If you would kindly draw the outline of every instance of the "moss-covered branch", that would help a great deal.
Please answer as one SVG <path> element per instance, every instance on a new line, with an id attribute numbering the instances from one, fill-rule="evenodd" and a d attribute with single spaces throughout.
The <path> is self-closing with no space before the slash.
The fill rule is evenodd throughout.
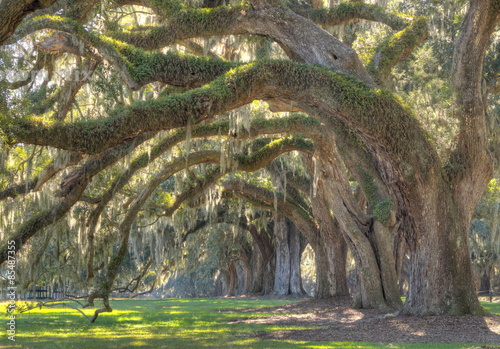
<path id="1" fill-rule="evenodd" d="M 275 210 L 277 205 L 278 211 L 288 217 L 299 229 L 305 236 L 311 245 L 318 243 L 319 231 L 309 206 L 305 208 L 298 204 L 292 199 L 285 199 L 283 193 L 277 192 L 273 192 L 267 189 L 239 180 L 228 180 L 221 183 L 225 191 L 232 193 L 248 201 L 253 205 L 260 207 L 267 210 Z"/>
<path id="2" fill-rule="evenodd" d="M 372 58 L 367 67 L 370 72 L 375 75 L 378 81 L 384 82 L 387 78 L 396 64 L 411 54 L 415 48 L 427 39 L 428 35 L 428 31 L 427 20 L 423 18 L 417 18 L 412 21 L 411 24 L 404 29 L 391 36 L 377 47 L 375 55 Z"/>
<path id="3" fill-rule="evenodd" d="M 66 186 L 62 188 L 64 198 L 58 203 L 48 210 L 36 213 L 23 224 L 10 236 L 5 239 L 0 245 L 0 264 L 4 262 L 8 259 L 8 246 L 7 241 L 12 240 L 16 241 L 16 246 L 22 246 L 43 228 L 55 223 L 64 217 L 79 199 L 83 193 L 93 177 L 105 168 L 108 167 L 129 153 L 132 149 L 148 139 L 151 135 L 143 135 L 137 139 L 126 142 L 114 148 L 110 149 L 99 156 L 89 160 L 83 165 L 72 173 L 74 175 L 71 181 L 66 182 Z"/>
<path id="4" fill-rule="evenodd" d="M 111 184 L 109 189 L 99 199 L 99 203 L 90 216 L 88 225 L 95 226 L 102 211 L 116 193 L 124 187 L 138 170 L 145 167 L 174 146 L 186 139 L 187 130 L 182 129 L 176 131 L 152 148 L 150 152 L 145 152 L 135 158 L 124 172 Z M 315 119 L 299 115 L 292 115 L 284 118 L 262 119 L 254 120 L 248 129 L 242 129 L 237 136 L 237 139 L 244 139 L 266 134 L 273 134 L 290 132 L 314 138 L 320 136 L 320 123 Z M 250 156 L 240 156 L 241 170 L 249 170 L 253 167 L 257 168 L 261 167 L 271 158 L 291 149 L 295 150 L 312 151 L 313 145 L 309 140 L 293 137 L 289 137 L 266 146 L 255 152 Z M 227 135 L 230 130 L 230 122 L 216 122 L 211 124 L 195 126 L 191 131 L 191 139 L 214 136 L 221 134 Z"/>
<path id="5" fill-rule="evenodd" d="M 312 153 L 314 152 L 314 145 L 311 140 L 300 137 L 294 137 L 290 136 L 277 139 L 267 144 L 263 147 L 250 155 L 241 155 L 237 156 L 237 161 L 236 168 L 249 172 L 251 172 L 263 167 L 268 164 L 278 156 L 289 151 L 295 150 Z"/>
<path id="6" fill-rule="evenodd" d="M 87 122 L 62 123 L 46 124 L 37 120 L 30 120 L 2 117 L 2 129 L 13 140 L 30 144 L 47 145 L 89 153 L 98 153 L 142 132 L 158 131 L 186 126 L 189 119 L 192 125 L 212 118 L 216 115 L 236 108 L 253 100 L 274 97 L 293 101 L 296 105 L 312 114 L 326 114 L 342 120 L 359 135 L 373 140 L 389 153 L 396 155 L 399 160 L 418 163 L 424 166 L 439 164 L 436 153 L 417 121 L 392 93 L 384 90 L 374 90 L 345 76 L 334 73 L 326 69 L 285 61 L 263 61 L 246 65 L 232 70 L 205 86 L 182 94 L 171 95 L 144 102 L 140 101 L 113 111 L 110 118 Z M 415 161 L 411 160 L 412 154 L 419 154 Z"/>
<path id="7" fill-rule="evenodd" d="M 101 56 L 112 64 L 119 72 L 124 82 L 133 89 L 137 89 L 150 82 L 157 81 L 171 85 L 191 88 L 201 86 L 211 81 L 218 76 L 239 65 L 238 63 L 225 62 L 219 59 L 210 59 L 203 57 L 196 57 L 179 53 L 148 52 L 136 47 L 114 39 L 88 31 L 83 25 L 70 19 L 54 16 L 42 16 L 33 19 L 25 23 L 17 32 L 14 39 L 18 40 L 27 35 L 42 29 L 54 29 L 71 35 L 58 35 L 65 40 L 63 45 L 57 45 L 58 52 L 68 52 L 78 55 L 95 59 L 99 59 L 92 50 L 96 49 Z"/>
<path id="8" fill-rule="evenodd" d="M 240 20 L 243 18 L 242 11 L 249 11 L 248 6 L 238 7 L 234 8 L 224 6 L 211 9 L 186 9 L 170 16 L 168 21 L 164 24 L 154 27 L 141 29 L 141 28 L 132 31 L 112 32 L 107 35 L 116 39 L 146 50 L 153 50 L 172 45 L 180 41 L 192 38 L 201 37 L 210 37 L 219 35 L 238 34 L 242 34 L 246 33 L 241 27 Z"/>
<path id="9" fill-rule="evenodd" d="M 370 4 L 366 4 L 360 1 L 353 2 L 344 3 L 327 9 L 296 9 L 292 8 L 295 12 L 309 19 L 317 24 L 333 26 L 345 24 L 355 19 L 363 19 L 371 21 L 383 23 L 395 30 L 403 30 L 408 24 L 407 20 L 406 20 L 400 16 L 389 13 L 387 10 L 379 6 Z"/>

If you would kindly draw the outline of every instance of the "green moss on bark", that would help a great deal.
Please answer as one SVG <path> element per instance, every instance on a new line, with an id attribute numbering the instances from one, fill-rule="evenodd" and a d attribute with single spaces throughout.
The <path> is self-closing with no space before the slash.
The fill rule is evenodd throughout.
<path id="1" fill-rule="evenodd" d="M 379 45 L 374 56 L 366 68 L 377 77 L 379 81 L 383 82 L 389 75 L 393 67 L 401 60 L 409 56 L 416 46 L 425 41 L 428 36 L 428 31 L 427 20 L 424 18 L 417 18 L 407 27 L 390 37 Z"/>
<path id="2" fill-rule="evenodd" d="M 384 23 L 396 30 L 400 30 L 406 27 L 407 21 L 399 16 L 388 13 L 384 8 L 376 5 L 366 4 L 362 2 L 350 2 L 348 3 L 342 3 L 339 5 L 329 9 L 319 9 L 297 10 L 298 13 L 318 24 L 334 26 L 348 22 L 354 19 L 364 19 Z"/>

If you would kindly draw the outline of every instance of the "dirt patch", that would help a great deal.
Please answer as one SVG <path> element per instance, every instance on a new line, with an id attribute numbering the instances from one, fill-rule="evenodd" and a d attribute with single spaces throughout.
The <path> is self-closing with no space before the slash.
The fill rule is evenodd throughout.
<path id="1" fill-rule="evenodd" d="M 415 317 L 392 317 L 385 312 L 374 310 L 356 310 L 349 307 L 351 301 L 347 298 L 338 299 L 320 300 L 310 299 L 291 304 L 270 308 L 262 308 L 235 310 L 236 313 L 275 313 L 272 317 L 244 319 L 236 321 L 243 323 L 251 323 L 304 326 L 313 326 L 318 328 L 306 330 L 290 330 L 256 334 L 252 336 L 264 339 L 315 341 L 362 341 L 392 343 L 424 343 L 431 342 L 454 343 L 476 343 L 500 345 L 500 316 L 485 317 L 481 316 L 437 316 Z"/>

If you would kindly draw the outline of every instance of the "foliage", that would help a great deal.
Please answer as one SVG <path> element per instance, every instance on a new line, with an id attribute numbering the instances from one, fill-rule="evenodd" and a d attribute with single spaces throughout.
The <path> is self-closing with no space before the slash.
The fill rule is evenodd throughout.
<path id="1" fill-rule="evenodd" d="M 0 207 L 0 238 L 7 239 L 64 206 L 79 185 L 86 185 L 59 221 L 39 231 L 19 250 L 18 281 L 24 289 L 40 284 L 58 287 L 69 284 L 71 290 L 88 294 L 104 285 L 107 290 L 128 285 L 145 268 L 138 291 L 144 291 L 155 283 L 192 296 L 214 295 L 215 278 L 232 264 L 242 265 L 241 256 L 255 250 L 250 234 L 235 227 L 242 217 L 261 228 L 269 226 L 269 216 L 252 206 L 259 200 L 227 198 L 220 185 L 222 180 L 239 179 L 273 194 L 275 212 L 278 199 L 296 204 L 298 214 L 315 224 L 312 206 L 322 172 L 316 163 L 333 161 L 328 151 L 336 141 L 343 147 L 341 168 L 362 190 L 358 197 L 360 215 L 370 214 L 386 225 L 392 211 L 401 210 L 392 191 L 377 187 L 387 176 L 426 179 L 438 171 L 458 143 L 455 93 L 449 80 L 453 43 L 463 18 L 465 1 L 381 1 L 387 8 L 361 2 L 343 2 L 331 10 L 306 8 L 291 1 L 273 14 L 276 24 L 296 12 L 316 22 L 357 50 L 364 64 L 383 88 L 370 86 L 337 70 L 337 53 L 329 53 L 335 62 L 329 66 L 312 65 L 291 53 L 283 41 L 277 40 L 257 25 L 253 36 L 245 23 L 265 13 L 253 10 L 251 5 L 232 2 L 227 6 L 211 6 L 205 1 L 144 0 L 148 9 L 102 1 L 85 23 L 63 11 L 28 18 L 14 34 L 14 43 L 0 47 L 0 63 L 4 72 L 42 70 L 38 80 L 0 84 L 1 155 L 0 160 L 0 189 L 4 193 Z M 498 260 L 498 184 L 493 180 L 477 210 L 470 234 L 476 263 L 484 267 Z M 90 80 L 80 86 L 56 78 L 57 73 L 80 68 L 83 59 L 99 60 Z M 495 84 L 499 42 L 496 36 L 488 52 L 484 78 L 490 87 Z M 48 52 L 33 53 L 48 34 L 61 35 L 67 41 Z M 263 100 L 286 110 L 304 110 L 310 115 L 271 113 Z M 376 166 L 391 158 L 395 169 L 378 176 Z M 68 118 L 56 121 L 53 112 L 67 108 Z M 281 172 L 277 175 L 268 168 L 278 156 Z M 490 111 L 497 112 L 498 98 L 489 98 Z M 346 127 L 350 143 L 342 141 L 342 127 Z M 490 120 L 493 146 L 496 118 Z M 309 155 L 315 164 L 309 168 L 304 159 Z M 71 150 L 55 152 L 48 144 Z M 207 227 L 195 230 L 199 222 L 206 221 Z M 70 160 L 75 153 L 86 153 L 74 161 Z M 360 160 L 360 149 L 367 157 Z"/>

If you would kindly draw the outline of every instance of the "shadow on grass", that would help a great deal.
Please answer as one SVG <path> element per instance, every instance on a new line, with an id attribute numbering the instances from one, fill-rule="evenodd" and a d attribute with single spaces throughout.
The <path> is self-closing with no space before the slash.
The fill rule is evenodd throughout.
<path id="1" fill-rule="evenodd" d="M 233 299 L 193 299 L 187 300 L 170 299 L 166 300 L 113 300 L 114 312 L 98 318 L 97 324 L 90 325 L 84 317 L 69 309 L 43 309 L 18 317 L 16 345 L 6 339 L 6 334 L 0 341 L 0 348 L 80 349 L 135 348 L 339 348 L 471 348 L 464 343 L 500 343 L 500 335 L 489 330 L 488 320 L 471 317 L 467 328 L 454 321 L 460 317 L 394 318 L 384 319 L 382 313 L 366 311 L 360 312 L 347 308 L 344 304 L 317 303 L 313 300 L 304 302 Z M 463 340 L 457 336 L 453 342 L 461 344 L 438 344 L 434 346 L 427 342 L 436 342 L 436 334 L 451 329 L 456 328 L 466 337 L 475 329 L 483 334 L 489 331 L 491 336 L 488 340 Z M 413 341 L 427 344 L 400 344 Z M 369 335 L 374 333 L 379 334 L 378 338 Z M 275 311 L 282 312 L 276 318 Z M 385 333 L 384 339 L 380 341 L 380 336 Z M 304 310 L 301 315 L 297 308 Z M 269 305 L 273 308 L 260 308 Z"/>

